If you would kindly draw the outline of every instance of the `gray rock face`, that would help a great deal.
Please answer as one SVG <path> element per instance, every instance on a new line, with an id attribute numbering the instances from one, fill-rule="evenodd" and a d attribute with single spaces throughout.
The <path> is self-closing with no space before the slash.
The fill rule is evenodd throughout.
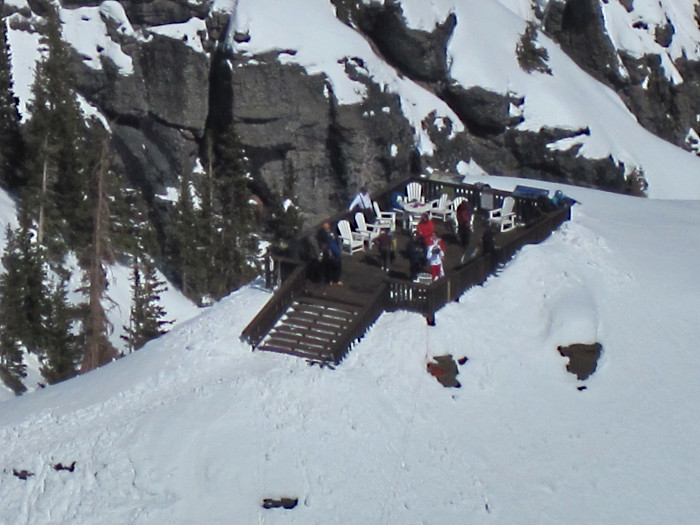
<path id="1" fill-rule="evenodd" d="M 326 147 L 331 121 L 329 100 L 324 96 L 325 80 L 322 76 L 308 76 L 300 66 L 283 66 L 273 56 L 259 57 L 252 63 L 228 59 L 218 64 L 220 87 L 217 91 L 218 109 L 226 121 L 232 121 L 249 158 L 255 176 L 271 191 L 289 197 L 291 192 L 299 192 L 299 205 L 314 215 L 328 209 L 330 196 L 334 193 L 338 180 L 332 168 L 329 154 Z"/>
<path id="2" fill-rule="evenodd" d="M 514 100 L 478 87 L 473 87 L 465 89 L 456 84 L 452 84 L 442 89 L 441 96 L 466 125 L 471 133 L 479 136 L 490 135 L 495 135 L 505 132 L 509 126 L 513 126 L 520 122 L 520 117 L 513 118 L 510 114 L 510 103 L 522 104 L 522 100 Z"/>
<path id="3" fill-rule="evenodd" d="M 333 213 L 347 204 L 353 192 L 362 183 L 378 186 L 396 175 L 396 170 L 407 166 L 413 135 L 401 113 L 397 97 L 383 94 L 368 97 L 368 102 L 356 105 L 338 105 L 328 80 L 323 75 L 309 75 L 298 65 L 280 65 L 274 54 L 240 62 L 231 57 L 219 63 L 218 107 L 213 109 L 218 113 L 228 113 L 248 154 L 254 174 L 267 189 L 293 198 L 309 217 L 316 219 Z M 390 145 L 388 137 L 396 137 Z"/>
<path id="4" fill-rule="evenodd" d="M 361 31 L 373 41 L 386 60 L 413 79 L 431 82 L 443 80 L 447 75 L 446 49 L 448 40 L 456 23 L 456 17 L 452 14 L 431 32 L 410 29 L 406 27 L 401 8 L 397 3 L 388 2 L 383 5 L 373 4 L 356 8 L 353 17 Z"/>
<path id="5" fill-rule="evenodd" d="M 87 100 L 101 110 L 112 123 L 118 159 L 116 165 L 122 166 L 135 184 L 143 190 L 148 200 L 152 199 L 154 193 L 162 193 L 167 186 L 177 186 L 179 176 L 192 170 L 209 113 L 209 83 L 210 59 L 208 55 L 197 52 L 179 40 L 155 34 L 144 43 L 120 34 L 111 27 L 114 39 L 120 43 L 123 51 L 131 56 L 134 72 L 128 75 L 121 74 L 109 59 L 102 59 L 102 70 L 91 69 L 81 60 L 76 62 L 78 90 Z"/>
<path id="6" fill-rule="evenodd" d="M 568 0 L 564 2 L 550 2 L 544 14 L 543 24 L 546 33 L 557 42 L 570 57 L 585 70 L 600 80 L 609 84 L 619 84 L 620 80 L 617 67 L 618 61 L 615 50 L 605 31 L 602 12 L 600 7 L 599 0 Z"/>
<path id="7" fill-rule="evenodd" d="M 659 55 L 648 54 L 640 58 L 632 57 L 624 53 L 617 54 L 604 29 L 599 0 L 567 0 L 563 2 L 549 2 L 542 18 L 545 31 L 588 73 L 615 89 L 645 128 L 668 141 L 681 147 L 685 147 L 688 130 L 697 128 L 696 116 L 700 110 L 700 86 L 697 81 L 700 67 L 696 62 L 681 58 L 676 65 L 684 80 L 682 84 L 674 84 L 665 76 Z M 669 47 L 676 31 L 673 25 L 668 22 L 655 28 L 655 40 L 660 46 Z M 629 78 L 620 77 L 617 67 L 618 62 L 623 64 L 629 74 Z M 629 13 L 634 10 L 634 2 L 630 0 L 619 0 Z M 700 11 L 700 4 L 696 8 L 696 19 Z"/>
<path id="8" fill-rule="evenodd" d="M 100 70 L 90 69 L 76 53 L 79 92 L 111 121 L 115 139 L 115 164 L 125 171 L 151 202 L 166 186 L 176 186 L 181 175 L 190 172 L 200 152 L 206 126 L 233 124 L 249 156 L 254 189 L 265 202 L 291 197 L 302 209 L 308 221 L 321 219 L 346 206 L 360 184 L 376 190 L 389 182 L 430 169 L 454 172 L 458 162 L 472 160 L 491 173 L 544 178 L 626 192 L 622 168 L 609 159 L 590 161 L 576 156 L 576 148 L 566 151 L 550 150 L 547 145 L 572 132 L 549 130 L 536 134 L 516 130 L 519 119 L 510 112 L 523 101 L 477 87 L 464 88 L 450 78 L 445 48 L 459 20 L 451 14 L 429 32 L 407 28 L 399 0 L 367 3 L 350 0 L 333 0 L 338 18 L 364 35 L 381 57 L 403 74 L 446 101 L 468 131 L 456 133 L 451 125 L 437 126 L 432 115 L 421 124 L 435 146 L 433 155 L 421 157 L 415 149 L 415 132 L 403 114 L 400 100 L 367 77 L 361 59 L 348 57 L 343 64 L 349 77 L 364 84 L 368 95 L 361 104 L 339 105 L 331 82 L 322 75 L 310 75 L 300 66 L 282 65 L 276 53 L 257 57 L 234 56 L 220 46 L 228 27 L 228 14 L 210 12 L 210 2 L 194 0 L 123 0 L 122 4 L 133 27 L 148 36 L 148 27 L 184 22 L 194 17 L 205 20 L 208 34 L 202 36 L 205 53 L 197 52 L 184 41 L 155 34 L 145 38 L 122 34 L 114 21 L 105 19 L 110 37 L 132 58 L 134 72 L 125 76 L 106 58 Z M 681 146 L 700 109 L 700 65 L 681 59 L 676 65 L 687 82 L 672 86 L 665 77 L 656 56 L 637 58 L 617 54 L 604 30 L 600 0 L 551 0 L 539 14 L 542 28 L 587 72 L 616 89 L 646 128 Z M 669 23 L 656 29 L 655 39 L 662 47 L 672 44 L 676 29 Z M 45 0 L 30 0 L 30 8 L 38 16 L 45 12 Z M 100 5 L 96 0 L 64 0 L 64 6 Z M 622 64 L 629 70 L 629 79 L 620 77 L 618 65 Z M 631 0 L 619 0 L 629 12 L 635 7 Z M 242 43 L 250 36 L 238 33 L 234 38 Z"/>
<path id="9" fill-rule="evenodd" d="M 185 128 L 201 136 L 208 113 L 209 81 L 210 64 L 207 55 L 197 52 L 173 38 L 153 34 L 152 39 L 141 48 L 140 64 L 143 75 L 146 101 L 153 117 L 177 128 Z"/>
<path id="10" fill-rule="evenodd" d="M 201 1 L 179 0 L 122 0 L 121 2 L 124 7 L 128 17 L 134 27 L 146 27 L 185 22 L 193 17 L 206 18 L 209 11 L 209 7 L 208 2 Z"/>

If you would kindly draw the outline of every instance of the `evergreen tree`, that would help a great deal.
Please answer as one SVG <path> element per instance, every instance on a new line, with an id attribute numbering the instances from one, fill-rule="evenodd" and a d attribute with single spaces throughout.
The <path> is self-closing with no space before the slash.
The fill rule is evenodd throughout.
<path id="1" fill-rule="evenodd" d="M 115 257 L 122 262 L 130 261 L 135 253 L 147 253 L 156 258 L 160 255 L 156 230 L 150 220 L 146 203 L 140 192 L 133 188 L 128 187 L 126 181 L 116 173 L 110 172 L 106 185 L 106 190 L 110 200 L 110 210 L 109 235 Z"/>
<path id="2" fill-rule="evenodd" d="M 26 366 L 23 359 L 23 352 L 17 341 L 7 336 L 4 330 L 0 332 L 0 380 L 2 381 L 18 395 L 27 390 L 22 381 L 26 374 Z"/>
<path id="3" fill-rule="evenodd" d="M 178 200 L 174 206 L 172 219 L 167 232 L 166 255 L 175 272 L 175 279 L 184 294 L 200 304 L 203 296 L 208 295 L 208 277 L 211 264 L 209 255 L 210 249 L 209 236 L 203 217 L 201 202 L 199 208 L 195 204 L 193 197 L 193 188 L 189 176 L 182 176 Z M 209 195 L 205 190 L 204 195 Z"/>
<path id="4" fill-rule="evenodd" d="M 44 322 L 43 330 L 45 336 L 43 365 L 40 370 L 44 378 L 51 384 L 71 378 L 77 374 L 77 366 L 80 361 L 81 352 L 78 339 L 72 329 L 76 314 L 75 309 L 67 301 L 67 285 L 66 278 L 62 277 L 55 285 L 49 296 L 49 305 L 48 314 Z"/>
<path id="5" fill-rule="evenodd" d="M 13 232 L 8 227 L 6 248 L 2 260 L 6 271 L 0 278 L 0 294 L 2 298 L 0 305 L 0 326 L 6 341 L 15 341 L 18 345 L 23 344 L 27 349 L 40 355 L 42 353 L 43 339 L 42 327 L 47 311 L 47 278 L 42 249 L 33 239 L 33 234 L 25 220 L 21 220 L 20 226 Z"/>
<path id="6" fill-rule="evenodd" d="M 215 247 L 216 251 L 215 279 L 212 285 L 212 292 L 218 299 L 250 279 L 255 272 L 248 262 L 254 253 L 255 243 L 253 235 L 253 214 L 250 202 L 249 178 L 246 168 L 246 161 L 243 149 L 234 128 L 230 126 L 219 138 L 215 145 L 214 173 L 218 203 L 219 207 L 216 228 L 219 238 Z"/>
<path id="7" fill-rule="evenodd" d="M 130 351 L 138 350 L 147 342 L 167 332 L 165 327 L 171 322 L 164 319 L 166 312 L 160 302 L 161 294 L 167 289 L 163 281 L 157 278 L 156 267 L 150 259 L 142 257 L 134 257 L 132 268 L 132 302 L 129 325 L 125 328 L 127 334 L 121 337 L 127 342 Z"/>
<path id="8" fill-rule="evenodd" d="M 49 7 L 43 40 L 46 47 L 45 58 L 38 64 L 32 91 L 33 98 L 29 106 L 31 118 L 24 129 L 27 148 L 34 154 L 27 157 L 23 170 L 26 186 L 24 200 L 34 210 L 33 216 L 38 225 L 38 242 L 48 246 L 53 256 L 58 248 L 50 242 L 63 237 L 73 247 L 85 245 L 91 235 L 91 209 L 85 198 L 88 192 L 90 153 L 92 148 L 88 147 L 88 132 L 79 107 L 75 90 L 75 83 L 68 46 L 61 38 L 60 23 L 57 13 L 53 7 Z"/>
<path id="9" fill-rule="evenodd" d="M 18 174 L 19 162 L 21 158 L 23 144 L 20 129 L 20 117 L 18 109 L 18 99 L 14 96 L 11 72 L 10 55 L 5 20 L 0 25 L 0 182 L 7 188 L 13 188 L 17 186 L 20 180 Z M 4 2 L 0 0 L 0 12 L 4 11 Z"/>
<path id="10" fill-rule="evenodd" d="M 168 260 L 174 263 L 176 278 L 187 296 L 200 302 L 207 297 L 218 299 L 252 278 L 255 272 L 249 263 L 256 247 L 253 231 L 253 214 L 250 200 L 251 196 L 244 152 L 234 129 L 230 127 L 219 136 L 209 132 L 205 140 L 205 152 L 207 167 L 196 185 L 189 184 L 189 177 L 183 177 L 179 199 L 174 208 L 172 227 L 168 230 L 167 252 Z"/>
<path id="11" fill-rule="evenodd" d="M 42 325 L 47 310 L 46 297 L 46 276 L 40 247 L 32 239 L 33 235 L 24 215 L 20 215 L 20 226 L 14 231 L 8 226 L 6 233 L 7 244 L 2 259 L 6 271 L 0 277 L 0 375 L 7 385 L 17 392 L 25 390 L 21 380 L 25 375 L 25 368 L 23 351 L 25 347 L 41 356 L 44 337 Z"/>

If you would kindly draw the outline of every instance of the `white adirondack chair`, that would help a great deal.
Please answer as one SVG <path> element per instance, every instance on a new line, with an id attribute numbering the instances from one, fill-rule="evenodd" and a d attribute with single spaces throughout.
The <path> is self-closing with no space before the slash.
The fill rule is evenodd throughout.
<path id="1" fill-rule="evenodd" d="M 439 218 L 445 222 L 453 219 L 456 217 L 455 210 L 452 206 L 452 201 L 450 201 L 448 195 L 443 193 L 439 199 L 432 201 L 432 207 L 429 211 L 431 218 Z"/>
<path id="2" fill-rule="evenodd" d="M 347 250 L 351 255 L 364 249 L 364 240 L 361 235 L 352 231 L 349 221 L 345 220 L 340 220 L 338 223 L 338 230 L 340 234 L 341 242 L 343 249 Z"/>
<path id="3" fill-rule="evenodd" d="M 376 201 L 373 201 L 373 207 L 377 218 L 377 222 L 381 225 L 388 226 L 392 232 L 396 230 L 396 220 L 397 214 L 396 212 L 382 211 L 380 207 Z"/>
<path id="4" fill-rule="evenodd" d="M 457 213 L 456 213 L 461 203 L 467 200 L 466 197 L 458 196 L 452 201 L 451 206 L 453 213 L 451 219 L 453 223 L 453 227 L 456 233 L 457 229 L 458 231 Z M 472 213 L 471 220 L 473 224 L 474 216 Z"/>
<path id="5" fill-rule="evenodd" d="M 378 224 L 367 224 L 363 213 L 359 212 L 355 214 L 355 220 L 357 228 L 355 233 L 362 237 L 363 241 L 366 242 L 368 247 L 371 247 L 373 241 L 381 232 L 382 226 Z M 388 229 L 388 225 L 383 227 Z"/>
<path id="6" fill-rule="evenodd" d="M 410 182 L 406 187 L 407 197 L 407 201 L 412 202 L 420 202 L 423 203 L 424 201 L 425 203 L 421 184 L 416 182 Z"/>
<path id="7" fill-rule="evenodd" d="M 490 210 L 488 220 L 493 223 L 499 226 L 501 232 L 505 232 L 515 228 L 516 224 L 515 222 L 516 216 L 514 211 L 515 199 L 512 197 L 506 197 L 504 200 L 501 208 Z"/>

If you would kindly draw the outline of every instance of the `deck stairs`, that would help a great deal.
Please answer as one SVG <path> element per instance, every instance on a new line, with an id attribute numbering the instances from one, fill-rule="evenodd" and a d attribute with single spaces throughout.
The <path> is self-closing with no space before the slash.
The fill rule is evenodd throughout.
<path id="1" fill-rule="evenodd" d="M 294 300 L 287 310 L 260 343 L 256 349 L 292 355 L 305 358 L 312 362 L 325 363 L 337 363 L 340 357 L 338 351 L 344 353 L 347 349 L 340 346 L 346 346 L 347 333 L 357 324 L 365 308 L 362 304 L 356 304 L 338 299 L 318 296 L 308 292 Z"/>

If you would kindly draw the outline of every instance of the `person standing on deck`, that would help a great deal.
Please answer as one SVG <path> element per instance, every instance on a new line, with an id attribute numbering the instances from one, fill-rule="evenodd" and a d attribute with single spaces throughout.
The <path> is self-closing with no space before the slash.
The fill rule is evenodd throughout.
<path id="1" fill-rule="evenodd" d="M 430 267 L 432 282 L 444 276 L 443 260 L 445 255 L 445 250 L 443 241 L 435 235 L 433 235 L 431 242 L 428 247 L 426 253 L 426 258 Z"/>
<path id="2" fill-rule="evenodd" d="M 459 205 L 456 211 L 457 228 L 460 244 L 464 252 L 460 261 L 463 263 L 468 259 L 467 251 L 470 243 L 471 225 L 472 216 L 471 207 L 465 199 Z"/>
<path id="3" fill-rule="evenodd" d="M 426 246 L 422 236 L 418 232 L 414 232 L 411 239 L 408 242 L 406 250 L 410 265 L 409 274 L 409 280 L 414 281 L 422 270 L 425 263 Z"/>
<path id="4" fill-rule="evenodd" d="M 332 231 L 329 223 L 324 223 L 322 228 L 319 233 L 319 243 L 321 246 L 321 263 L 324 282 L 334 285 L 342 285 L 341 277 L 342 271 L 342 255 L 340 242 L 336 234 Z"/>
<path id="5" fill-rule="evenodd" d="M 392 237 L 391 233 L 386 230 L 382 230 L 380 234 L 374 239 L 373 243 L 376 244 L 379 250 L 381 267 L 384 272 L 388 273 L 390 268 L 393 244 L 394 240 Z"/>
<path id="6" fill-rule="evenodd" d="M 424 240 L 426 246 L 430 245 L 435 231 L 435 227 L 434 223 L 430 217 L 429 213 L 423 213 L 419 222 L 416 227 L 416 230 L 421 236 Z"/>
<path id="7" fill-rule="evenodd" d="M 349 211 L 358 211 L 362 212 L 367 223 L 372 223 L 376 217 L 373 209 L 371 197 L 366 186 L 363 186 L 350 204 Z"/>

